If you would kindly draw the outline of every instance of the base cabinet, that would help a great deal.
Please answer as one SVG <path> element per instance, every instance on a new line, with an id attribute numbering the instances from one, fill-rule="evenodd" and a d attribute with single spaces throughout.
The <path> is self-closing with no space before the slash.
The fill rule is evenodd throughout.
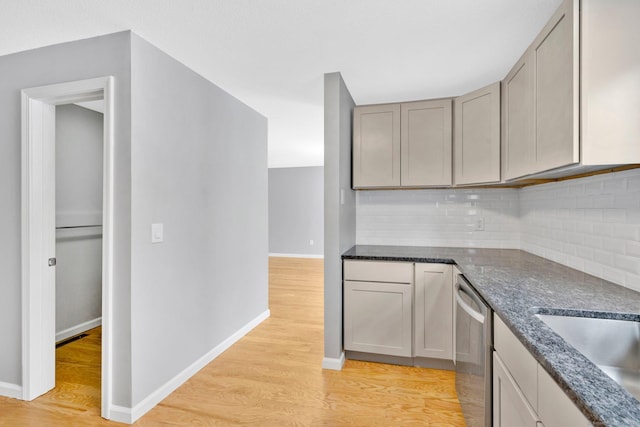
<path id="1" fill-rule="evenodd" d="M 366 360 L 383 361 L 387 363 L 397 363 L 451 370 L 453 366 L 453 265 L 443 264 L 349 260 L 345 260 L 343 267 L 344 316 L 343 321 L 344 349 Z M 398 356 L 398 358 L 377 356 Z"/>
<path id="2" fill-rule="evenodd" d="M 344 348 L 351 351 L 394 356 L 410 357 L 412 352 L 412 335 L 413 264 L 404 262 L 382 262 L 353 260 L 344 262 Z"/>
<path id="3" fill-rule="evenodd" d="M 422 264 L 415 264 L 415 277 L 414 281 L 415 293 L 414 306 L 415 320 L 414 343 L 414 355 L 420 357 L 435 358 L 439 359 L 452 360 L 453 356 L 453 289 L 452 266 L 443 264 Z"/>
<path id="4" fill-rule="evenodd" d="M 544 422 L 544 427 L 564 427 L 568 426 L 585 427 L 592 425 L 571 401 L 545 370 L 540 365 L 538 368 L 538 413 L 540 417 Z"/>
<path id="5" fill-rule="evenodd" d="M 344 286 L 345 307 L 344 316 L 345 321 L 344 330 L 345 349 L 355 351 L 389 355 L 410 357 L 412 349 L 412 312 L 411 308 L 412 288 L 411 284 L 345 281 Z"/>
<path id="6" fill-rule="evenodd" d="M 516 382 L 504 366 L 502 361 L 496 352 L 494 352 L 493 359 L 493 427 L 512 427 L 516 426 L 539 427 L 541 426 L 540 422 L 534 409 L 530 407 L 529 403 L 520 390 Z"/>
<path id="7" fill-rule="evenodd" d="M 494 314 L 494 332 L 495 350 L 493 356 L 493 427 L 525 426 L 544 427 L 586 427 L 592 425 L 544 369 L 537 362 L 498 316 Z"/>

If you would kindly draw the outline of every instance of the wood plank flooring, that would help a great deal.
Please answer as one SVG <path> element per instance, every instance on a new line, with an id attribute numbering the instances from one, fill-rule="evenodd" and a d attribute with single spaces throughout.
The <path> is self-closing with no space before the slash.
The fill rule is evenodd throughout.
<path id="1" fill-rule="evenodd" d="M 453 372 L 352 361 L 347 361 L 342 371 L 321 370 L 323 351 L 323 261 L 315 259 L 270 258 L 270 318 L 264 322 L 202 370 L 138 421 L 137 426 L 216 426 L 239 425 L 274 426 L 465 426 L 455 392 Z M 99 328 L 89 336 L 59 349 L 57 368 L 58 388 L 31 403 L 0 397 L 0 425 L 22 426 L 117 425 L 99 417 L 100 369 Z"/>

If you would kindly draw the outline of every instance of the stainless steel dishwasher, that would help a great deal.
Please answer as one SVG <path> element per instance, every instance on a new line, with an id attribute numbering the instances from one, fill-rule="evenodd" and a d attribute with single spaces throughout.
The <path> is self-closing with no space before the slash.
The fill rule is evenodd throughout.
<path id="1" fill-rule="evenodd" d="M 455 293 L 456 309 L 455 339 L 456 373 L 456 390 L 465 420 L 468 427 L 490 427 L 492 423 L 492 372 L 491 367 L 493 343 L 492 326 L 492 312 L 490 308 L 460 273 L 456 279 Z"/>

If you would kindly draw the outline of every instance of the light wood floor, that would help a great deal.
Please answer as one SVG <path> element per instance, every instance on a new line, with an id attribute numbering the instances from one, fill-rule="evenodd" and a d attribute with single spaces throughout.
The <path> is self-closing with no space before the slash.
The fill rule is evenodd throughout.
<path id="1" fill-rule="evenodd" d="M 465 426 L 454 388 L 453 372 L 351 361 L 347 361 L 342 371 L 322 371 L 323 340 L 323 261 L 314 259 L 270 258 L 270 301 L 271 317 L 203 369 L 136 423 L 141 426 L 205 426 L 232 425 L 283 426 L 394 426 L 398 425 Z M 0 425 L 22 426 L 117 425 L 99 418 L 100 371 L 99 328 L 88 337 L 58 349 L 57 388 L 31 403 L 0 397 Z"/>

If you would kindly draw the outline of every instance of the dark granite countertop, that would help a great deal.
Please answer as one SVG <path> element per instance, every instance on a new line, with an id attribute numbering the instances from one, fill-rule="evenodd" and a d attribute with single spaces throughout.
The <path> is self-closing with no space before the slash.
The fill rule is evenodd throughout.
<path id="1" fill-rule="evenodd" d="M 372 246 L 357 245 L 343 254 L 343 259 L 357 259 L 456 264 L 458 268 L 533 355 L 540 364 L 566 392 L 570 398 L 595 425 L 614 426 L 640 426 L 640 402 L 632 396 L 590 361 L 567 343 L 533 314 L 541 312 L 558 314 L 640 320 L 640 293 L 581 272 L 520 250 L 435 247 Z"/>

